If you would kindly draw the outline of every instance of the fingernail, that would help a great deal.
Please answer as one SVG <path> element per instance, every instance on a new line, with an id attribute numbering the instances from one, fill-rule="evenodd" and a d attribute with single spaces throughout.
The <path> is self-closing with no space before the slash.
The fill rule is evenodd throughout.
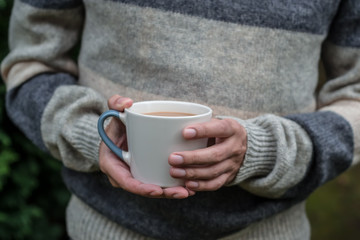
<path id="1" fill-rule="evenodd" d="M 187 128 L 189 129 L 185 129 L 184 132 L 184 136 L 187 138 L 192 138 L 196 136 L 196 130 L 191 128 Z"/>
<path id="2" fill-rule="evenodd" d="M 123 105 L 123 100 L 125 100 L 121 97 L 119 97 L 115 102 L 116 105 Z"/>
<path id="3" fill-rule="evenodd" d="M 199 183 L 197 182 L 191 181 L 187 183 L 187 187 L 192 188 L 198 188 L 199 187 Z"/>
<path id="4" fill-rule="evenodd" d="M 129 101 L 130 100 L 123 97 L 120 98 L 119 97 L 116 101 L 116 105 L 121 106 L 121 107 L 126 105 Z"/>
<path id="5" fill-rule="evenodd" d="M 189 196 L 194 196 L 196 193 L 197 192 L 191 191 L 189 192 Z"/>
<path id="6" fill-rule="evenodd" d="M 170 162 L 170 164 L 179 165 L 183 163 L 184 161 L 183 157 L 179 155 L 174 154 L 172 155 L 171 155 L 169 160 Z"/>
<path id="7" fill-rule="evenodd" d="M 173 167 L 172 174 L 173 175 L 177 177 L 182 177 L 186 175 L 186 171 L 184 169 L 174 168 Z"/>
<path id="8" fill-rule="evenodd" d="M 152 196 L 159 196 L 160 195 L 159 192 L 155 191 L 154 191 L 149 194 Z"/>
<path id="9" fill-rule="evenodd" d="M 173 198 L 177 198 L 178 199 L 183 198 L 183 195 L 177 193 L 177 194 L 172 195 Z"/>

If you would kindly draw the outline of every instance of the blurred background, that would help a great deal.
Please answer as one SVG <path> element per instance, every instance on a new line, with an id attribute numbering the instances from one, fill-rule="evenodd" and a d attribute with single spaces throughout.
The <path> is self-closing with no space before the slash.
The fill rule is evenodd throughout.
<path id="1" fill-rule="evenodd" d="M 2 79 L 0 79 L 0 240 L 16 240 L 20 239 L 33 240 L 57 240 L 68 239 L 65 232 L 65 208 L 70 195 L 61 180 L 60 172 L 61 166 L 60 162 L 39 151 L 9 120 L 5 111 L 5 94 L 6 90 Z M 346 172 L 334 180 L 326 184 L 311 195 L 307 203 L 307 210 L 312 228 L 312 240 L 335 240 L 340 239 L 355 240 L 360 239 L 360 165 Z M 13 0 L 0 0 L 0 61 L 5 57 L 8 51 L 7 39 L 8 25 Z"/>
<path id="2" fill-rule="evenodd" d="M 51 158 L 47 155 L 41 152 L 28 140 L 24 136 L 10 121 L 7 116 L 5 110 L 5 86 L 2 79 L 0 81 L 0 240 L 55 240 L 66 239 L 64 213 L 66 205 L 70 195 L 62 182 L 60 174 L 61 165 L 59 161 Z M 13 0 L 0 0 L 0 62 L 5 57 L 8 51 L 7 35 L 9 18 Z"/>

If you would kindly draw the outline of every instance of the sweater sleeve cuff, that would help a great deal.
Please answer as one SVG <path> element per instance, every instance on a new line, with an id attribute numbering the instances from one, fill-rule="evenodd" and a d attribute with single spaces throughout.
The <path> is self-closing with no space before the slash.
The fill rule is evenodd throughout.
<path id="1" fill-rule="evenodd" d="M 75 125 L 73 133 L 73 141 L 74 147 L 86 157 L 90 162 L 96 166 L 98 166 L 99 152 L 99 148 L 101 141 L 97 128 L 97 124 L 98 116 L 91 115 L 80 119 Z"/>
<path id="2" fill-rule="evenodd" d="M 236 185 L 248 179 L 256 177 L 265 176 L 271 172 L 274 167 L 277 153 L 276 149 L 276 141 L 275 137 L 270 130 L 268 126 L 261 124 L 256 124 L 256 119 L 247 120 L 243 120 L 235 118 L 246 130 L 247 134 L 247 149 L 244 160 L 234 180 L 226 186 L 231 186 Z M 225 117 L 218 117 L 221 118 L 227 118 Z"/>
<path id="3" fill-rule="evenodd" d="M 86 172 L 99 170 L 99 163 L 98 165 L 100 137 L 98 133 L 97 126 L 98 119 L 101 113 L 107 110 L 106 101 L 103 96 L 92 90 L 86 87 L 76 86 L 62 86 L 56 90 L 44 111 L 41 122 L 41 127 L 42 137 L 47 148 L 54 157 L 62 161 L 65 166 L 74 170 Z"/>

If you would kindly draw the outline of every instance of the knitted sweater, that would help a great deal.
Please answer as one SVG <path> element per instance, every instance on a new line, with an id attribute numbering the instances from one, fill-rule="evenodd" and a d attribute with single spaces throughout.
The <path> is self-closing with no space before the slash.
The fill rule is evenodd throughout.
<path id="1" fill-rule="evenodd" d="M 310 232 L 304 209 L 304 200 L 318 187 L 360 161 L 360 0 L 313 0 L 309 1 L 287 0 L 202 0 L 109 0 L 105 1 L 87 0 L 17 0 L 14 4 L 10 27 L 10 52 L 1 64 L 1 72 L 7 86 L 7 110 L 14 123 L 40 148 L 64 163 L 63 179 L 73 196 L 67 212 L 69 235 L 74 239 L 120 239 L 149 237 L 161 239 L 215 239 L 223 237 L 241 239 L 308 239 Z M 161 99 L 192 101 L 210 106 L 218 118 L 234 118 L 245 127 L 247 134 L 247 150 L 244 161 L 233 183 L 216 191 L 202 192 L 183 200 L 148 199 L 112 187 L 105 176 L 99 171 L 98 158 L 99 137 L 96 125 L 99 115 L 107 109 L 106 99 L 114 94 L 130 97 L 135 101 Z M 318 80 L 318 64 L 321 59 L 326 75 L 326 82 L 321 85 Z M 76 62 L 70 57 L 71 51 L 80 42 L 80 52 Z"/>

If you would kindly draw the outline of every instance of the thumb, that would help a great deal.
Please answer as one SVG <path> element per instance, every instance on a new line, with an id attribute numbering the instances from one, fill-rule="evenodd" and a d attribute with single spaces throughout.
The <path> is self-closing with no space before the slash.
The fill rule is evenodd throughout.
<path id="1" fill-rule="evenodd" d="M 133 100 L 129 98 L 120 96 L 121 95 L 114 95 L 108 99 L 108 105 L 109 109 L 120 111 L 124 111 L 125 108 L 128 108 L 132 106 L 133 102 Z"/>

